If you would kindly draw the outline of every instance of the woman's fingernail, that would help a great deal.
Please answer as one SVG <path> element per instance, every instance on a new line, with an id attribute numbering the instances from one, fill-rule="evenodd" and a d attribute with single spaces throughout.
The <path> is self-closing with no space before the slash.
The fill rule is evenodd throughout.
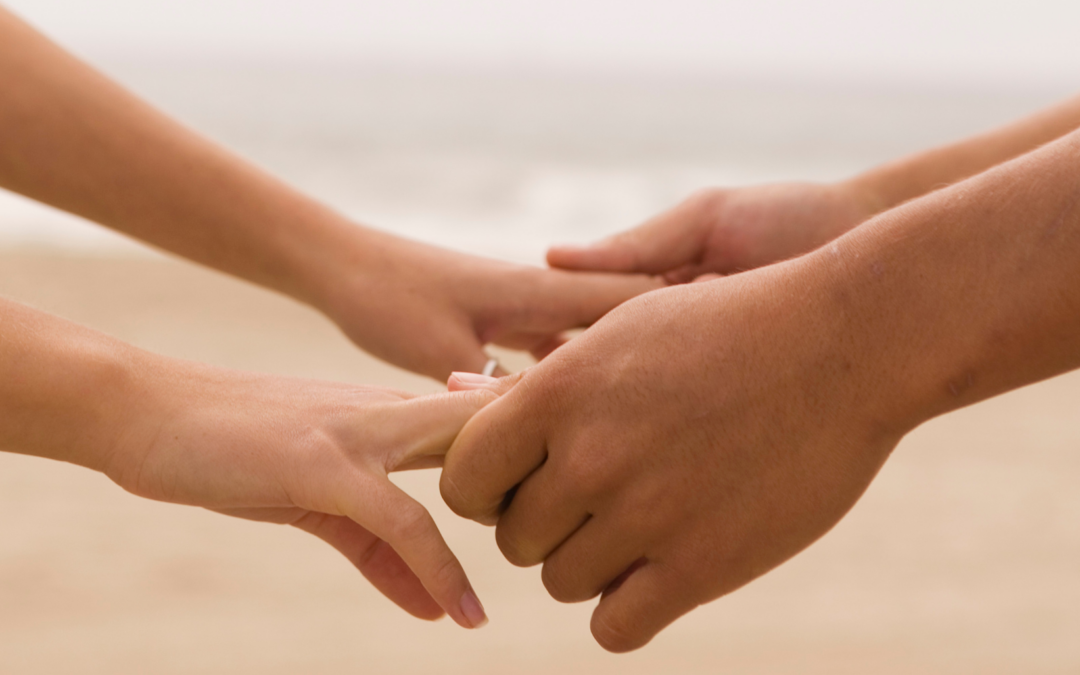
<path id="1" fill-rule="evenodd" d="M 470 624 L 472 629 L 480 628 L 488 623 L 488 619 L 482 606 L 473 590 L 469 588 L 462 597 L 459 605 L 463 615 Z"/>
<path id="2" fill-rule="evenodd" d="M 465 372 L 453 372 L 451 375 L 452 378 L 463 384 L 480 385 L 487 385 L 496 382 L 497 378 L 486 376 L 482 374 Z"/>

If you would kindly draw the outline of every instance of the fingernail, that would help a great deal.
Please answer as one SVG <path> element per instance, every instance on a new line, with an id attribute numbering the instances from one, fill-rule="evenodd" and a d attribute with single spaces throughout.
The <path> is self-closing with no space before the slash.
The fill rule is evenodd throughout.
<path id="1" fill-rule="evenodd" d="M 453 372 L 451 376 L 454 379 L 463 384 L 482 385 L 487 385 L 496 382 L 497 378 L 486 376 L 482 374 L 465 372 Z"/>
<path id="2" fill-rule="evenodd" d="M 462 597 L 459 606 L 463 615 L 470 624 L 472 629 L 476 629 L 486 625 L 489 621 L 480 602 L 472 589 L 470 587 Z"/>

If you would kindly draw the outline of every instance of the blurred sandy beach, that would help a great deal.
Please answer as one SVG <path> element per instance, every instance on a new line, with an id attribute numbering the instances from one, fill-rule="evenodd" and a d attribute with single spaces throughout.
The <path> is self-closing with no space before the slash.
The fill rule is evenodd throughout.
<path id="1" fill-rule="evenodd" d="M 86 470 L 36 459 L 0 454 L 0 674 L 61 673 L 539 673 L 939 673 L 1080 673 L 1080 491 L 1080 373 L 1073 373 L 932 422 L 907 438 L 863 500 L 832 534 L 774 573 L 678 622 L 643 651 L 621 657 L 603 653 L 587 632 L 591 605 L 561 606 L 546 597 L 537 569 L 517 570 L 501 559 L 490 530 L 459 520 L 440 504 L 434 471 L 396 479 L 431 509 L 484 601 L 493 623 L 476 633 L 411 619 L 377 594 L 334 550 L 300 532 L 137 499 Z M 251 66 L 228 68 L 114 63 L 110 71 L 167 110 L 360 221 L 448 246 L 535 263 L 553 240 L 586 240 L 627 227 L 704 185 L 794 178 L 832 180 L 889 157 L 982 129 L 1045 105 L 1068 90 L 829 89 L 794 83 L 580 81 L 518 76 L 294 70 Z M 223 276 L 145 251 L 82 222 L 9 196 L 0 196 L 0 293 L 162 353 L 238 368 L 431 392 L 442 386 L 373 360 L 349 344 L 328 321 L 307 308 Z M 528 361 L 505 357 L 517 369 Z"/>

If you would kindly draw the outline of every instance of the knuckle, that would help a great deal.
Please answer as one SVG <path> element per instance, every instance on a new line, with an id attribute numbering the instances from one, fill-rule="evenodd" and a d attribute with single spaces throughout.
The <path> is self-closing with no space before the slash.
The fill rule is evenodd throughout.
<path id="1" fill-rule="evenodd" d="M 430 536 L 434 527 L 434 522 L 428 512 L 419 504 L 411 503 L 401 507 L 391 529 L 393 538 L 395 542 L 407 543 L 421 540 Z"/>
<path id="2" fill-rule="evenodd" d="M 501 525 L 496 528 L 496 542 L 499 549 L 508 562 L 519 567 L 531 567 L 543 561 L 543 556 L 530 549 L 523 538 L 511 528 Z"/>
<path id="3" fill-rule="evenodd" d="M 438 589 L 443 589 L 452 588 L 463 576 L 463 571 L 458 561 L 451 554 L 447 554 L 435 564 L 429 577 L 426 581 Z"/>
<path id="4" fill-rule="evenodd" d="M 470 491 L 461 489 L 460 471 L 451 470 L 449 467 L 444 469 L 440 479 L 440 495 L 452 512 L 461 517 L 487 525 L 493 525 L 497 517 L 497 513 L 487 506 L 479 499 L 469 494 Z"/>
<path id="5" fill-rule="evenodd" d="M 590 628 L 594 638 L 601 647 L 607 651 L 614 653 L 623 653 L 635 650 L 648 642 L 649 636 L 643 635 L 619 616 L 604 612 L 598 611 L 594 613 Z"/>
<path id="6" fill-rule="evenodd" d="M 567 603 L 583 602 L 596 596 L 598 592 L 586 588 L 581 582 L 579 576 L 574 574 L 574 568 L 554 561 L 549 561 L 543 565 L 541 578 L 545 588 L 551 597 L 558 602 Z"/>
<path id="7" fill-rule="evenodd" d="M 459 482 L 457 478 L 458 472 L 456 465 L 452 466 L 448 462 L 441 475 L 439 485 L 441 497 L 447 505 L 456 515 L 468 518 L 471 511 L 469 502 L 465 497 L 459 486 Z"/>
<path id="8" fill-rule="evenodd" d="M 611 483 L 611 470 L 610 461 L 606 461 L 596 453 L 589 449 L 578 446 L 574 451 L 565 455 L 562 459 L 560 468 L 561 482 L 569 493 L 584 497 L 591 497 L 605 492 Z"/>

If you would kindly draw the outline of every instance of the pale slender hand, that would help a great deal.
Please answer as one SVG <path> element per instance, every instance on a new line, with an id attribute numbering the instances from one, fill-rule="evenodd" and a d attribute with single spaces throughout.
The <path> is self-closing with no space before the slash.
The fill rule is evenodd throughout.
<path id="1" fill-rule="evenodd" d="M 146 498 L 208 508 L 231 516 L 292 525 L 319 537 L 344 554 L 373 585 L 408 612 L 420 618 L 435 619 L 447 612 L 461 626 L 477 627 L 485 622 L 483 611 L 458 560 L 448 548 L 427 510 L 388 480 L 391 471 L 441 466 L 442 456 L 464 423 L 495 395 L 481 391 L 420 397 L 378 388 L 241 373 L 182 362 L 156 360 L 140 369 L 138 381 L 146 396 L 130 412 L 133 422 L 102 468 L 106 474 L 128 491 Z"/>
<path id="2" fill-rule="evenodd" d="M 489 343 L 530 352 L 539 360 L 567 341 L 564 332 L 573 328 L 586 327 L 623 302 L 639 294 L 660 287 L 662 282 L 654 277 L 565 272 L 502 262 L 456 253 L 371 232 L 368 245 L 357 253 L 357 261 L 339 255 L 340 264 L 326 267 L 327 282 L 319 303 L 357 345 L 388 362 L 444 381 L 452 371 L 481 371 L 488 358 L 482 347 Z"/>
<path id="3" fill-rule="evenodd" d="M 541 358 L 563 342 L 562 332 L 588 325 L 625 300 L 662 284 L 658 280 L 621 275 L 573 274 L 502 263 L 419 244 L 357 224 L 162 115 L 0 8 L 0 186 L 81 216 L 187 258 L 275 290 L 313 306 L 333 319 L 360 347 L 399 366 L 443 380 L 454 370 L 480 371 L 487 359 L 481 347 L 489 342 L 529 351 Z"/>
<path id="4" fill-rule="evenodd" d="M 841 235 L 873 215 L 879 208 L 872 196 L 852 184 L 785 183 L 732 189 L 713 189 L 702 191 L 670 210 L 658 215 L 636 228 L 584 247 L 560 246 L 548 251 L 548 262 L 554 268 L 664 275 L 669 283 L 683 283 L 704 275 L 730 274 L 755 268 L 804 254 Z"/>
<path id="5" fill-rule="evenodd" d="M 104 473 L 128 491 L 147 498 L 202 507 L 251 519 L 290 524 L 320 537 L 342 552 L 385 595 L 414 615 L 432 620 L 448 612 L 462 626 L 475 627 L 484 622 L 484 613 L 465 574 L 425 509 L 389 481 L 391 471 L 439 466 L 445 451 L 468 418 L 497 397 L 487 390 L 422 397 L 372 387 L 244 373 L 155 355 L 0 297 L 0 450 L 71 462 Z"/>

